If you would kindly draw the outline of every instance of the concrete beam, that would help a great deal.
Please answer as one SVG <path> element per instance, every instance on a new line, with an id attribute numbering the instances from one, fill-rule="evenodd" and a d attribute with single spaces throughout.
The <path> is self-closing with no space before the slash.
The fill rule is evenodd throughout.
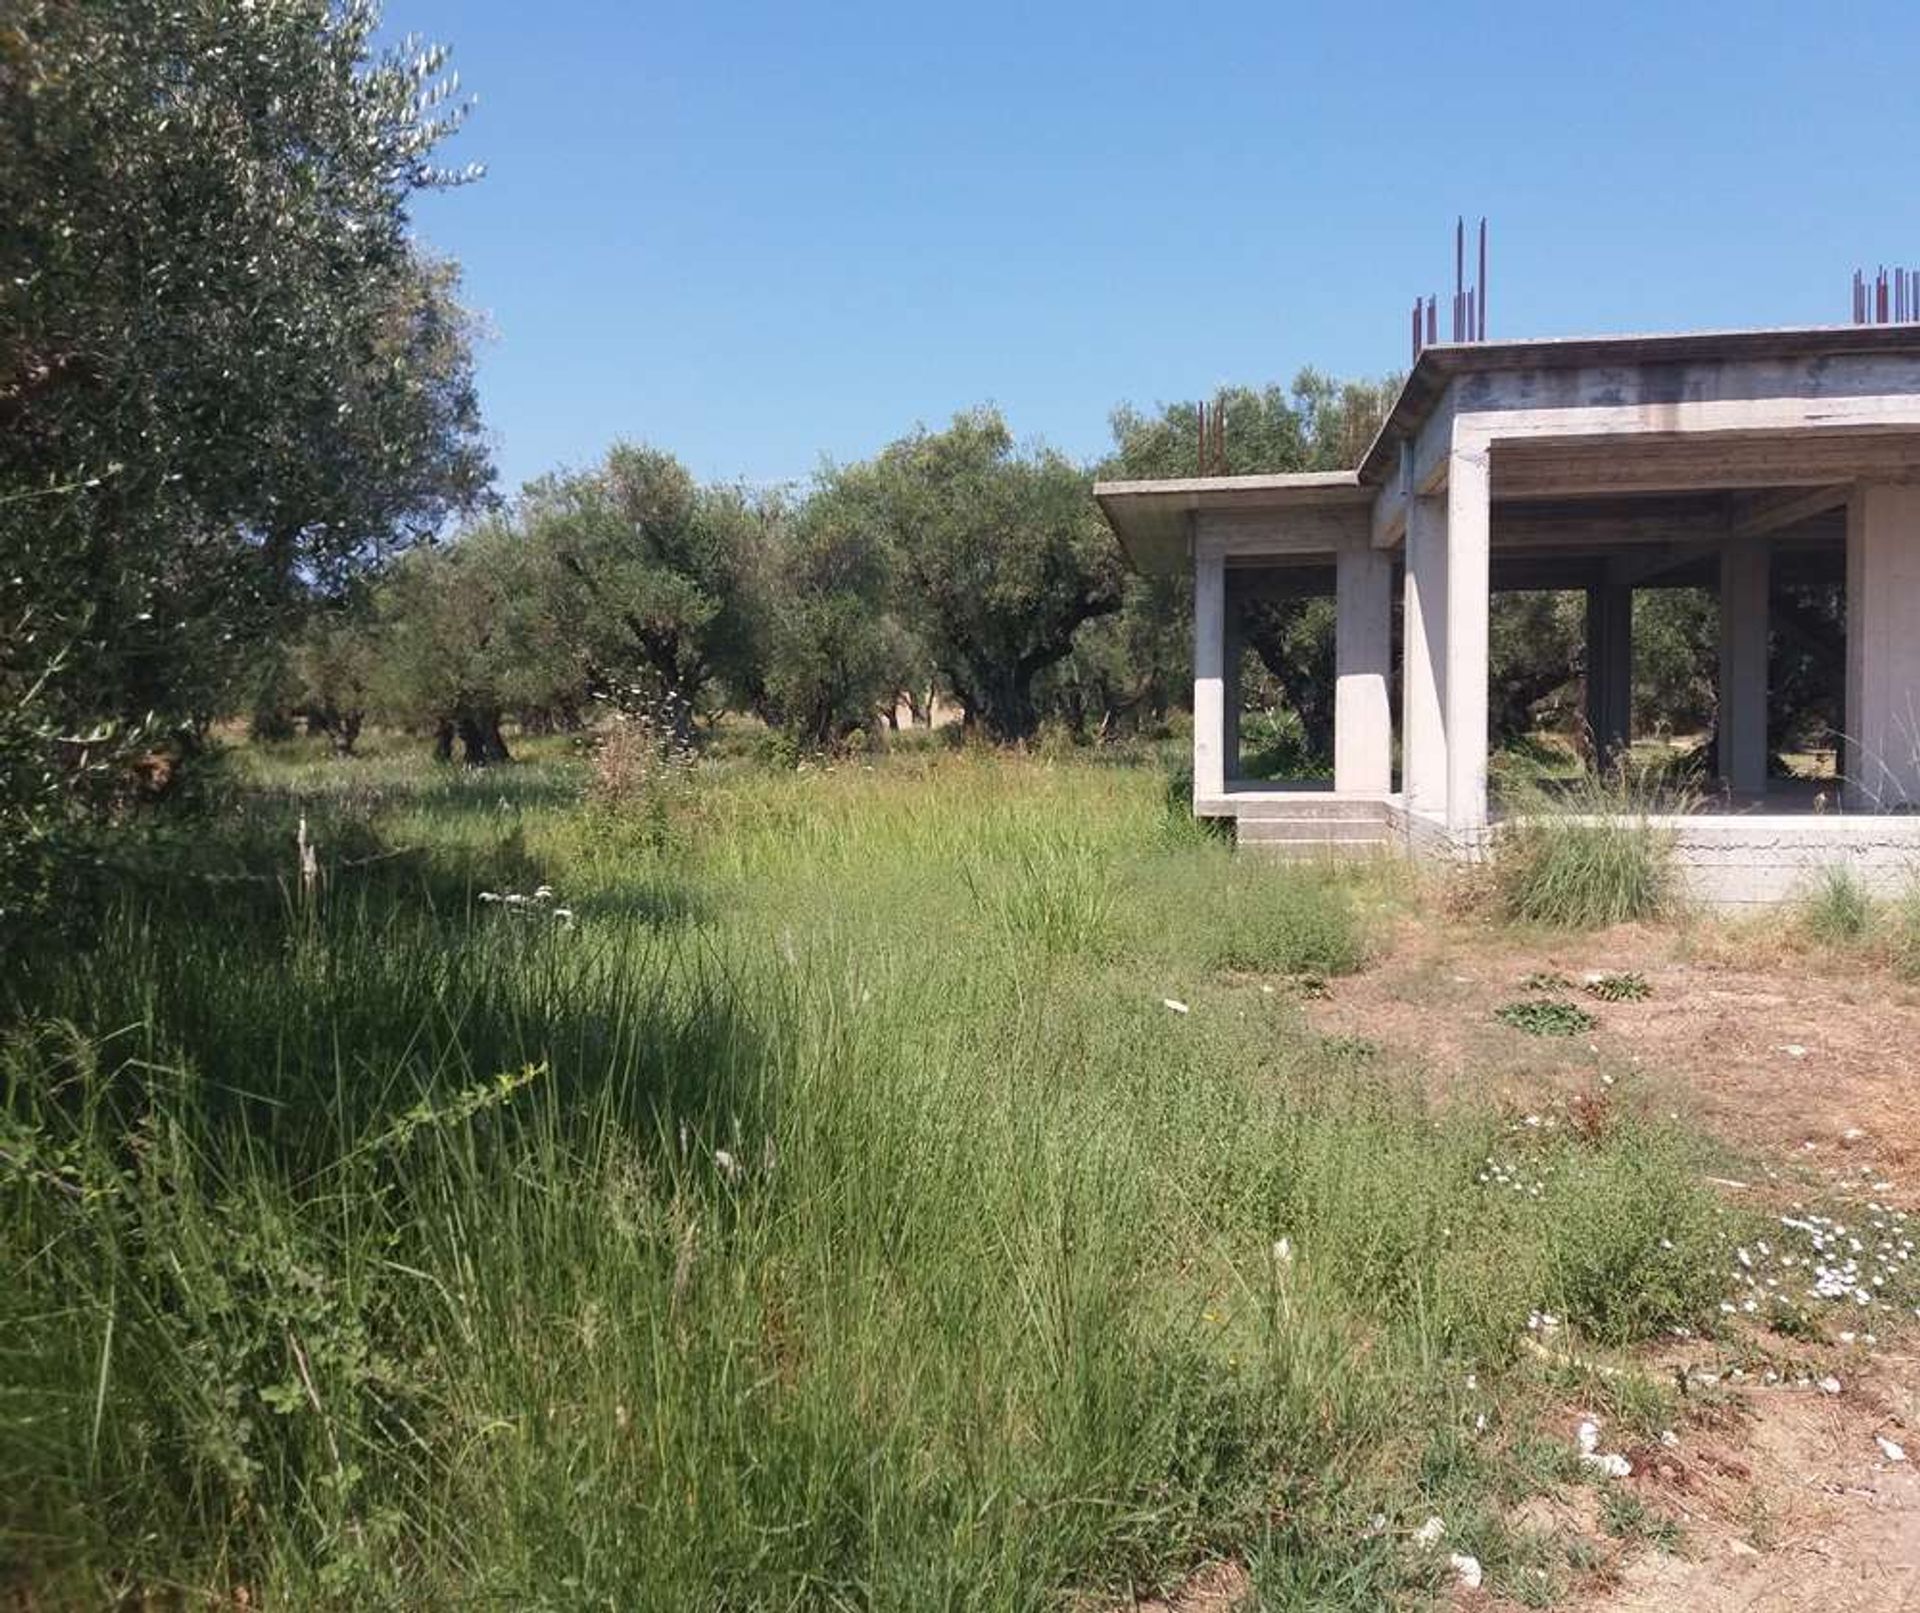
<path id="1" fill-rule="evenodd" d="M 1391 673 L 1391 596 L 1393 567 L 1390 555 L 1363 544 L 1340 552 L 1337 563 L 1335 655 L 1336 659 L 1334 788 L 1340 793 L 1385 794 L 1391 789 L 1391 716 L 1387 684 Z"/>
<path id="2" fill-rule="evenodd" d="M 1798 491 L 1754 495 L 1736 500 L 1730 523 L 1731 536 L 1737 539 L 1755 538 L 1796 526 L 1814 517 L 1835 509 L 1844 509 L 1851 491 L 1849 483 L 1837 483 Z"/>
<path id="3" fill-rule="evenodd" d="M 1614 440 L 1562 439 L 1502 440 L 1495 492 L 1502 499 L 1753 488 L 1757 486 L 1825 486 L 1850 479 L 1893 480 L 1920 474 L 1920 431 L 1895 435 L 1875 431 L 1775 436 L 1746 439 L 1717 436 L 1621 436 Z"/>

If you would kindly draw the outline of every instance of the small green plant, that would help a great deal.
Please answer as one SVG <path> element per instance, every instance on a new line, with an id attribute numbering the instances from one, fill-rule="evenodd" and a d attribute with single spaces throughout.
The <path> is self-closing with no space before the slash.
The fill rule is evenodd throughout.
<path id="1" fill-rule="evenodd" d="M 1602 1001 L 1615 1003 L 1644 1001 L 1652 995 L 1652 989 L 1644 974 L 1634 971 L 1599 974 L 1586 982 L 1585 989 L 1588 994 Z"/>
<path id="2" fill-rule="evenodd" d="M 1805 931 L 1815 941 L 1829 945 L 1848 945 L 1862 941 L 1871 926 L 1873 915 L 1871 901 L 1865 889 L 1849 867 L 1843 864 L 1832 864 L 1820 869 L 1802 900 L 1799 915 Z"/>
<path id="3" fill-rule="evenodd" d="M 1557 971 L 1533 971 L 1521 981 L 1522 989 L 1532 992 L 1558 992 L 1572 989 L 1573 983 L 1567 976 Z"/>
<path id="4" fill-rule="evenodd" d="M 1608 1533 L 1622 1540 L 1644 1542 L 1670 1555 L 1679 1549 L 1681 1541 L 1681 1530 L 1678 1522 L 1669 1516 L 1653 1511 L 1637 1496 L 1614 1485 L 1606 1489 L 1601 1496 L 1601 1521 Z"/>
<path id="5" fill-rule="evenodd" d="M 1565 999 L 1536 997 L 1508 1003 L 1496 1010 L 1495 1016 L 1500 1022 L 1530 1035 L 1545 1037 L 1572 1037 L 1592 1030 L 1597 1023 L 1595 1017 L 1579 1005 Z"/>
<path id="6" fill-rule="evenodd" d="M 1538 785 L 1520 784 L 1509 793 L 1514 819 L 1497 848 L 1492 877 L 1501 909 L 1512 921 L 1582 929 L 1660 917 L 1671 911 L 1677 897 L 1671 831 L 1656 824 L 1655 816 L 1690 810 L 1690 795 L 1621 771 L 1550 792 Z"/>

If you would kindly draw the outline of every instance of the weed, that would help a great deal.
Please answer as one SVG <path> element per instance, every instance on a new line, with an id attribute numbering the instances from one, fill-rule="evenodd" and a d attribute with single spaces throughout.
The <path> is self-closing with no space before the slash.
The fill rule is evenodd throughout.
<path id="1" fill-rule="evenodd" d="M 1561 972 L 1548 970 L 1529 973 L 1521 983 L 1522 989 L 1531 992 L 1557 992 L 1571 990 L 1574 982 Z"/>
<path id="2" fill-rule="evenodd" d="M 1678 1552 L 1682 1542 L 1682 1531 L 1677 1520 L 1651 1509 L 1638 1496 L 1618 1486 L 1609 1486 L 1601 1494 L 1601 1522 L 1608 1533 L 1624 1541 L 1646 1543 L 1667 1554 Z"/>
<path id="3" fill-rule="evenodd" d="M 1593 1015 L 1578 1005 L 1564 999 L 1535 997 L 1506 1004 L 1495 1010 L 1495 1017 L 1502 1023 L 1530 1035 L 1545 1037 L 1572 1037 L 1591 1031 L 1597 1023 Z"/>
<path id="4" fill-rule="evenodd" d="M 1652 996 L 1652 988 L 1645 976 L 1638 972 L 1605 973 L 1589 978 L 1585 983 L 1586 993 L 1603 1001 L 1614 1003 L 1643 1001 Z"/>

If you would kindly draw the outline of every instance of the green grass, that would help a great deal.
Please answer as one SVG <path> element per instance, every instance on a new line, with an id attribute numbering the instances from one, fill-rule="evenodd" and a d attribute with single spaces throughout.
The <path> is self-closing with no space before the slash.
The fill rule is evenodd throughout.
<path id="1" fill-rule="evenodd" d="M 1417 1605 L 1445 1575 L 1405 1537 L 1431 1511 L 1520 1596 L 1545 1582 L 1498 1521 L 1531 1472 L 1519 1435 L 1534 1391 L 1517 1341 L 1540 1309 L 1604 1345 L 1710 1324 L 1724 1288 L 1723 1225 L 1685 1138 L 1623 1119 L 1584 1142 L 1566 1128 L 1520 1136 L 1492 1109 L 1432 1110 L 1361 1041 L 1312 1035 L 1295 985 L 1361 966 L 1380 885 L 1248 862 L 1170 815 L 1153 758 L 1014 758 L 932 748 L 867 764 L 783 771 L 721 754 L 659 802 L 583 804 L 587 765 L 558 741 L 498 774 L 435 770 L 397 740 L 343 764 L 297 749 L 237 756 L 230 781 L 124 861 L 116 895 L 65 940 L 9 961 L 0 1008 L 0 1587 L 54 1607 L 166 1594 L 288 1607 L 1034 1608 L 1170 1585 L 1211 1555 L 1245 1560 L 1267 1606 Z M 304 815 L 328 875 L 310 896 L 294 877 L 294 826 Z M 1489 1184 L 1494 1154 L 1542 1185 L 1538 1194 Z"/>
<path id="2" fill-rule="evenodd" d="M 1655 776 L 1632 775 L 1623 770 L 1604 778 L 1591 777 L 1548 792 L 1536 785 L 1518 784 L 1506 792 L 1514 817 L 1503 833 L 1493 868 L 1494 889 L 1505 917 L 1517 922 L 1574 930 L 1670 916 L 1677 900 L 1671 833 L 1650 821 L 1654 816 L 1688 810 L 1689 797 Z"/>
<path id="3" fill-rule="evenodd" d="M 1799 913 L 1801 922 L 1810 938 L 1824 945 L 1845 945 L 1859 942 L 1866 937 L 1874 919 L 1873 904 L 1866 890 L 1850 869 L 1843 864 L 1831 864 L 1819 870 L 1801 901 Z"/>

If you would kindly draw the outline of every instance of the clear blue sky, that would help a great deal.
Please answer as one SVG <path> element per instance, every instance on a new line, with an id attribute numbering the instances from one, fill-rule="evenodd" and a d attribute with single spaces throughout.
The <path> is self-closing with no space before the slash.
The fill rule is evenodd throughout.
<path id="1" fill-rule="evenodd" d="M 1491 216 L 1490 328 L 1496 337 L 1844 320 L 1853 265 L 1920 259 L 1920 14 L 1908 6 L 1614 4 L 1384 7 L 1288 5 L 876 5 L 388 0 L 388 24 L 447 41 L 478 108 L 451 156 L 488 164 L 480 185 L 422 202 L 420 234 L 465 263 L 469 299 L 495 327 L 481 360 L 482 393 L 505 488 L 556 464 L 585 464 L 618 435 L 670 448 L 704 478 L 795 479 L 982 400 L 999 404 L 1016 432 L 1088 457 L 1105 448 L 1111 406 L 1197 396 L 1224 382 L 1282 380 L 1307 363 L 1340 375 L 1376 375 L 1405 365 L 1407 310 L 1417 290 L 1449 294 L 1454 215 Z"/>

